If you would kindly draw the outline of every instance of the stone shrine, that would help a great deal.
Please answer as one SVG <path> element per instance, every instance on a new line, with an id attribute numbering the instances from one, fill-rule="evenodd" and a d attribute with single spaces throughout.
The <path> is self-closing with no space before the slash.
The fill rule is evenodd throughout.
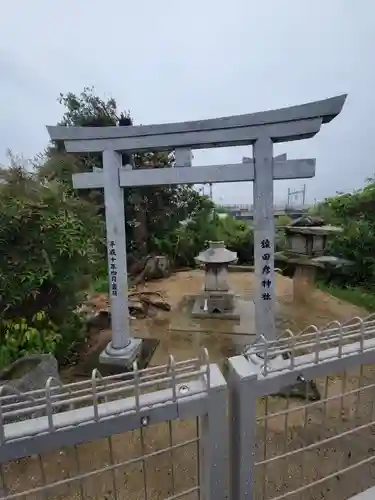
<path id="1" fill-rule="evenodd" d="M 63 142 L 67 153 L 96 153 L 102 157 L 103 168 L 96 171 L 73 174 L 73 188 L 78 189 L 104 189 L 108 258 L 108 275 L 111 309 L 112 339 L 99 357 L 103 364 L 131 369 L 133 362 L 142 352 L 145 339 L 133 337 L 129 316 L 126 256 L 126 243 L 123 189 L 150 186 L 239 182 L 253 181 L 254 219 L 254 261 L 256 284 L 254 298 L 256 335 L 272 340 L 276 338 L 275 316 L 276 302 L 274 275 L 274 227 L 273 186 L 275 180 L 310 178 L 315 176 L 315 159 L 309 158 L 290 160 L 274 157 L 274 144 L 311 138 L 315 136 L 324 125 L 332 121 L 341 111 L 346 99 L 346 94 L 331 98 L 290 107 L 260 112 L 202 120 L 134 126 L 85 127 L 67 126 L 47 126 L 51 140 Z M 240 146 L 251 145 L 254 157 L 241 163 L 214 165 L 192 165 L 192 151 L 199 149 Z M 175 152 L 175 165 L 171 168 L 164 165 L 155 165 L 145 173 L 145 168 L 134 168 L 132 160 L 133 153 L 151 152 Z M 123 166 L 122 159 L 124 154 L 128 156 L 130 162 Z M 208 309 L 208 301 L 203 307 Z"/>
<path id="2" fill-rule="evenodd" d="M 218 318 L 239 319 L 239 314 L 236 310 L 236 299 L 234 293 L 230 290 L 228 282 L 228 265 L 237 262 L 237 253 L 231 251 L 226 249 L 223 241 L 210 241 L 209 248 L 201 252 L 195 259 L 199 264 L 204 265 L 205 269 L 205 281 L 203 293 L 196 298 L 192 312 L 192 317 L 211 317 Z"/>

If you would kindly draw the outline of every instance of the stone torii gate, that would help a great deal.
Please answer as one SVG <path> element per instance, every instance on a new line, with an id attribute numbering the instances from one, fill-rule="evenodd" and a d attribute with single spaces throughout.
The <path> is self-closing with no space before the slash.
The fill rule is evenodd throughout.
<path id="1" fill-rule="evenodd" d="M 328 99 L 282 109 L 214 119 L 154 125 L 119 127 L 71 127 L 51 126 L 47 127 L 51 140 L 63 140 L 67 152 L 78 153 L 101 152 L 103 156 L 103 170 L 73 175 L 73 186 L 77 189 L 104 188 L 107 233 L 108 267 L 111 300 L 112 340 L 100 357 L 102 363 L 130 366 L 140 350 L 141 340 L 132 338 L 129 325 L 125 222 L 123 192 L 124 187 L 182 184 L 198 184 L 224 182 L 253 181 L 254 215 L 254 247 L 256 284 L 255 301 L 255 320 L 256 334 L 271 340 L 276 337 L 275 324 L 274 244 L 273 180 L 307 178 L 315 176 L 315 159 L 286 160 L 286 155 L 273 158 L 273 143 L 305 139 L 316 135 L 323 124 L 328 123 L 340 113 L 346 98 L 346 94 Z M 244 163 L 191 167 L 192 149 L 209 148 L 238 145 L 253 145 L 253 159 L 244 159 Z M 133 169 L 131 165 L 122 166 L 120 153 L 175 150 L 176 164 L 173 168 Z"/>

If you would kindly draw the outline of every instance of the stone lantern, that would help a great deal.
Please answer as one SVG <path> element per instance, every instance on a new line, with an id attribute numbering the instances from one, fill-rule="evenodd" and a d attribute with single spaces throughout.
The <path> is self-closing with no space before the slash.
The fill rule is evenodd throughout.
<path id="1" fill-rule="evenodd" d="M 318 267 L 324 268 L 327 265 L 333 265 L 337 267 L 341 265 L 349 264 L 349 262 L 332 256 L 324 256 L 326 248 L 328 237 L 342 232 L 342 228 L 326 225 L 321 217 L 307 216 L 303 216 L 284 228 L 285 232 L 286 242 L 285 249 L 281 252 L 275 254 L 276 259 L 282 260 L 295 265 L 295 271 L 293 277 L 293 295 L 295 301 L 304 301 L 308 299 L 309 293 L 314 288 L 316 271 Z"/>
<path id="2" fill-rule="evenodd" d="M 286 245 L 285 252 L 297 256 L 312 258 L 323 255 L 326 249 L 327 239 L 328 236 L 342 232 L 341 228 L 328 225 L 325 225 L 323 219 L 319 217 L 306 216 L 298 219 L 285 227 Z"/>
<path id="3" fill-rule="evenodd" d="M 235 310 L 235 294 L 230 290 L 228 282 L 228 265 L 237 262 L 237 253 L 230 251 L 226 249 L 223 241 L 209 242 L 209 243 L 209 248 L 203 251 L 196 257 L 196 261 L 205 267 L 205 280 L 203 293 L 198 296 L 195 301 L 192 312 L 192 317 L 225 317 L 233 319 L 237 319 L 238 315 Z"/>

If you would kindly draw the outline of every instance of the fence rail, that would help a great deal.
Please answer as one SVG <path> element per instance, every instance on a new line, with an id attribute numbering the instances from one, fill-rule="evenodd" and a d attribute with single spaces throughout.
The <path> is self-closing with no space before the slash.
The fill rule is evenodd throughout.
<path id="1" fill-rule="evenodd" d="M 323 328 L 311 326 L 297 336 L 288 331 L 279 339 L 269 342 L 262 338 L 247 350 L 246 355 L 229 359 L 229 385 L 231 421 L 236 423 L 232 427 L 230 464 L 232 498 L 251 500 L 260 498 L 265 500 L 298 499 L 305 500 L 318 498 L 341 500 L 375 485 L 375 365 L 374 315 L 363 319 L 355 318 L 344 324 L 334 322 Z"/>
<path id="2" fill-rule="evenodd" d="M 343 500 L 375 485 L 375 314 L 362 319 L 356 317 L 344 324 L 333 322 L 321 328 L 312 325 L 297 335 L 288 330 L 273 342 L 260 337 L 243 355 L 228 359 L 226 381 L 217 365 L 209 363 L 207 350 L 198 358 L 177 363 L 171 356 L 167 364 L 142 370 L 135 369 L 132 377 L 123 374 L 107 377 L 94 370 L 91 379 L 61 386 L 50 377 L 44 389 L 20 394 L 6 387 L 0 388 L 0 497 L 4 500 L 27 498 L 88 498 L 127 499 L 250 500 L 314 499 Z"/>
<path id="3" fill-rule="evenodd" d="M 260 370 L 263 375 L 270 373 L 282 372 L 288 369 L 292 370 L 313 364 L 319 364 L 330 359 L 338 359 L 349 357 L 356 353 L 364 354 L 367 350 L 371 359 L 375 344 L 375 313 L 364 318 L 355 317 L 344 323 L 333 321 L 320 328 L 314 325 L 309 326 L 296 335 L 289 329 L 285 330 L 280 337 L 275 340 L 267 340 L 264 336 L 260 336 L 255 344 L 248 349 L 245 354 L 251 362 L 261 366 Z M 276 358 L 277 362 L 272 361 Z"/>
<path id="4" fill-rule="evenodd" d="M 70 384 L 62 385 L 50 376 L 44 389 L 30 391 L 22 394 L 23 400 L 18 402 L 19 392 L 8 394 L 15 390 L 5 385 L 0 388 L 0 445 L 14 439 L 31 436 L 89 422 L 97 422 L 114 414 L 130 412 L 140 413 L 146 406 L 160 404 L 171 401 L 174 403 L 185 396 L 204 394 L 210 386 L 210 376 L 208 354 L 205 350 L 201 358 L 176 363 L 171 355 L 168 364 L 140 370 L 135 365 L 133 375 L 119 374 L 103 378 L 98 370 L 93 371 L 91 379 Z M 5 423 L 14 418 L 23 419 L 32 417 L 36 413 L 41 413 L 47 416 L 36 424 L 29 425 L 25 422 L 19 425 L 6 429 Z M 80 412 L 70 413 L 68 419 L 64 413 L 55 413 L 66 408 L 73 410 L 80 408 Z M 185 380 L 189 380 L 189 385 L 184 384 Z M 126 399 L 126 405 L 124 399 L 131 395 L 131 399 Z M 145 389 L 149 390 L 146 394 L 142 393 Z M 152 395 L 155 389 L 159 390 Z"/>
<path id="5" fill-rule="evenodd" d="M 49 379 L 45 391 L 29 391 L 27 400 L 14 403 L 11 395 L 3 395 L 0 399 L 1 415 L 1 436 L 0 457 L 3 499 L 25 498 L 29 495 L 40 495 L 45 498 L 64 488 L 79 484 L 78 498 L 93 498 L 82 490 L 82 482 L 127 467 L 142 464 L 143 486 L 137 493 L 135 485 L 130 491 L 124 483 L 125 498 L 135 499 L 139 493 L 145 498 L 153 498 L 148 491 L 154 491 L 157 486 L 155 481 L 150 486 L 147 481 L 146 463 L 155 458 L 163 463 L 163 456 L 176 454 L 180 448 L 195 445 L 195 454 L 186 467 L 192 479 L 188 487 L 176 492 L 172 463 L 165 473 L 173 475 L 172 488 L 164 488 L 157 498 L 186 498 L 190 495 L 199 493 L 201 498 L 225 499 L 225 463 L 221 457 L 227 456 L 225 435 L 222 430 L 226 428 L 226 383 L 217 366 L 209 364 L 206 351 L 202 358 L 176 363 L 172 357 L 167 365 L 135 371 L 133 378 L 127 379 L 122 375 L 102 378 L 95 370 L 90 381 L 78 382 L 61 387 L 53 385 L 53 380 Z M 73 476 L 46 481 L 46 466 L 42 453 L 61 450 L 67 446 L 72 448 L 67 454 L 76 465 Z M 101 439 L 106 442 L 109 452 L 108 464 L 99 463 L 93 470 L 82 472 L 82 464 L 78 467 L 80 446 L 94 442 L 102 455 Z M 37 482 L 24 489 L 21 483 L 16 488 L 9 479 L 20 475 L 16 461 L 36 454 L 41 484 Z M 113 454 L 113 436 L 130 436 L 122 440 L 125 446 L 129 439 L 129 448 L 141 448 L 137 456 L 128 456 L 124 459 L 115 461 Z M 176 420 L 191 421 L 189 429 L 196 431 L 178 444 L 173 443 L 172 428 Z M 155 431 L 158 443 L 148 451 L 145 432 L 164 423 L 168 429 Z M 117 484 L 111 491 L 113 498 L 122 498 Z M 35 465 L 29 457 L 29 468 L 34 471 Z M 65 491 L 63 498 L 71 498 L 71 493 Z M 33 417 L 36 411 L 43 412 L 43 416 Z M 4 423 L 15 418 L 22 420 Z M 67 458 L 65 467 L 71 467 Z M 198 417 L 199 425 L 194 422 Z M 129 478 L 128 483 L 135 483 Z M 134 432 L 139 434 L 135 439 Z"/>

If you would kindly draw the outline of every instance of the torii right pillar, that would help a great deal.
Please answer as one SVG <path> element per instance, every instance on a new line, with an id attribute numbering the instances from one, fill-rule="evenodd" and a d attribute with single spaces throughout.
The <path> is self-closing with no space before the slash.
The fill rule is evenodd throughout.
<path id="1" fill-rule="evenodd" d="M 279 110 L 279 120 L 274 112 L 272 123 L 259 127 L 259 135 L 253 143 L 254 181 L 253 185 L 254 213 L 254 253 L 255 275 L 255 323 L 256 341 L 259 342 L 259 337 L 272 341 L 277 337 L 275 320 L 276 316 L 276 296 L 274 263 L 275 241 L 273 183 L 274 179 L 273 167 L 274 163 L 273 154 L 273 143 L 291 140 L 309 138 L 315 135 L 323 124 L 329 122 L 339 114 L 346 99 L 346 95 L 331 100 L 329 109 L 322 106 L 325 101 L 315 102 L 315 110 L 312 105 L 309 112 L 301 119 L 297 121 L 285 121 L 287 109 Z M 295 130 L 296 135 L 290 133 L 291 129 Z"/>

